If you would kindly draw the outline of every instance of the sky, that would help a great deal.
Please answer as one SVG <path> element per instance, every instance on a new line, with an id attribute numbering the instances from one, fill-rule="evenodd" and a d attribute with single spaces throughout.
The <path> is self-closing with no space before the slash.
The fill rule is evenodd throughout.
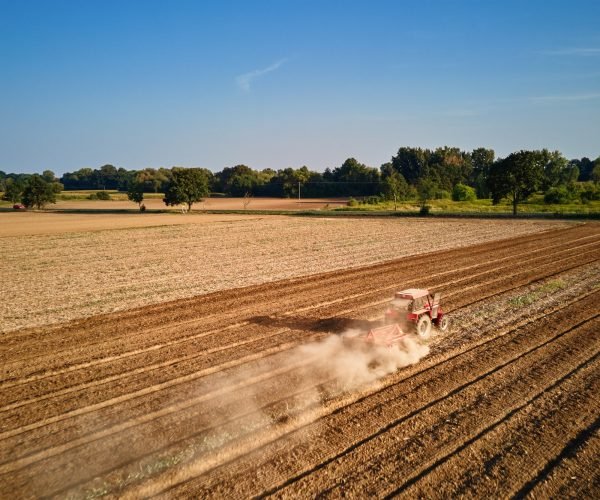
<path id="1" fill-rule="evenodd" d="M 405 0 L 385 1 L 283 0 L 221 1 L 0 0 L 0 170 L 7 172 L 40 172 L 48 168 L 56 173 L 109 164 L 134 170 L 147 167 L 196 166 L 218 171 L 242 163 L 256 169 L 306 166 L 317 171 L 340 166 L 348 156 L 375 168 L 388 161 L 403 146 L 437 147 L 447 145 L 469 150 L 478 147 L 492 147 L 500 157 L 520 149 L 557 148 L 569 158 L 600 156 L 600 0 Z"/>

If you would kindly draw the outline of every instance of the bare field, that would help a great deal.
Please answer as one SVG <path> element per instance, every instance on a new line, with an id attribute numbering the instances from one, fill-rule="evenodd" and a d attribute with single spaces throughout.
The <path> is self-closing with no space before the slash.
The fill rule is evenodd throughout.
<path id="1" fill-rule="evenodd" d="M 321 209 L 327 206 L 333 208 L 347 205 L 347 199 L 334 198 L 330 199 L 303 199 L 299 200 L 292 198 L 252 198 L 246 207 L 244 198 L 207 198 L 202 202 L 193 204 L 192 211 L 209 210 L 241 210 L 245 208 L 252 210 L 312 210 Z M 137 210 L 137 204 L 126 200 L 109 200 L 105 201 L 89 200 L 59 200 L 56 204 L 49 207 L 50 209 L 65 210 Z M 148 210 L 161 210 L 180 211 L 180 207 L 168 207 L 159 199 L 151 198 L 143 201 Z"/>
<path id="2" fill-rule="evenodd" d="M 295 279 L 286 279 L 55 325 L 4 333 L 0 349 L 0 497 L 92 498 L 96 497 L 225 498 L 268 496 L 287 498 L 323 496 L 436 498 L 533 496 L 599 497 L 600 443 L 598 439 L 600 379 L 600 224 L 579 224 L 497 241 L 489 241 Z M 339 333 L 377 326 L 383 307 L 397 287 L 424 287 L 440 292 L 453 324 L 449 333 L 377 354 L 375 364 L 369 354 L 341 342 Z M 419 230 L 435 228 L 439 237 L 442 229 L 426 222 Z"/>
<path id="3" fill-rule="evenodd" d="M 6 232 L 28 231 L 27 235 L 9 236 L 0 228 L 0 275 L 0 292 L 4 298 L 0 305 L 1 331 L 60 322 L 150 304 L 191 297 L 226 289 L 367 265 L 430 251 L 459 247 L 574 225 L 570 223 L 545 221 L 505 221 L 398 219 L 318 219 L 244 216 L 180 216 L 165 214 L 146 219 L 147 214 L 101 216 L 99 227 L 105 227 L 113 221 L 121 230 L 73 232 L 78 227 L 87 228 L 98 215 L 25 214 L 2 214 L 3 219 L 12 221 Z M 149 222 L 161 225 L 149 227 L 129 227 Z M 14 220 L 27 221 L 19 226 Z"/>
<path id="4" fill-rule="evenodd" d="M 0 238 L 10 236 L 28 236 L 50 234 L 60 234 L 74 232 L 88 232 L 121 229 L 139 228 L 159 226 L 176 225 L 227 223 L 252 219 L 257 220 L 272 216 L 223 214 L 218 215 L 195 213 L 186 214 L 174 213 L 127 213 L 123 214 L 101 213 L 20 212 L 0 212 Z"/>

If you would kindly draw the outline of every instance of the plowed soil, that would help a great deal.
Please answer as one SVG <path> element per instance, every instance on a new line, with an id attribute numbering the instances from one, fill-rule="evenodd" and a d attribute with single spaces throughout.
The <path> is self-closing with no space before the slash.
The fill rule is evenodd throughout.
<path id="1" fill-rule="evenodd" d="M 3 333 L 0 345 L 0 497 L 91 498 L 104 495 L 137 498 L 146 496 L 235 498 L 253 496 L 300 497 L 326 496 L 379 497 L 533 496 L 599 497 L 600 491 L 600 317 L 600 224 L 585 224 L 502 240 L 420 254 L 372 265 L 271 282 L 54 325 Z M 318 354 L 342 344 L 338 335 L 351 329 L 364 331 L 379 324 L 383 308 L 398 286 L 426 288 L 439 293 L 452 323 L 449 333 L 437 333 L 404 358 L 397 369 L 382 371 L 382 363 L 365 366 L 369 376 L 362 378 L 348 366 L 344 376 L 331 368 L 347 350 L 330 350 L 331 357 Z"/>

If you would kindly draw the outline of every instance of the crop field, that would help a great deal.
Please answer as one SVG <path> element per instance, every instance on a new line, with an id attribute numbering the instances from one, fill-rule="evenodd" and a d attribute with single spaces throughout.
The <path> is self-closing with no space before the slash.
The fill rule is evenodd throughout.
<path id="1" fill-rule="evenodd" d="M 0 497 L 119 498 L 203 498 L 351 496 L 448 498 L 463 496 L 599 497 L 600 491 L 600 224 L 527 221 L 331 220 L 323 219 L 251 218 L 185 225 L 0 237 L 4 281 L 25 283 L 37 298 L 9 297 L 0 313 L 9 319 L 0 344 Z M 451 319 L 450 331 L 425 341 L 410 338 L 401 347 L 372 349 L 344 338 L 378 325 L 387 302 L 397 288 L 419 287 L 442 293 L 442 304 Z M 53 270 L 53 293 L 30 281 L 46 268 Z M 6 253 L 17 240 L 31 249 L 24 254 Z"/>
<path id="2" fill-rule="evenodd" d="M 565 223 L 542 221 L 491 221 L 483 223 L 473 220 L 371 220 L 190 214 L 94 214 L 0 213 L 0 293 L 3 299 L 0 303 L 0 332 L 31 326 L 38 326 L 219 291 L 323 272 L 362 266 L 413 254 L 546 230 Z M 106 229 L 112 223 L 117 230 Z"/>

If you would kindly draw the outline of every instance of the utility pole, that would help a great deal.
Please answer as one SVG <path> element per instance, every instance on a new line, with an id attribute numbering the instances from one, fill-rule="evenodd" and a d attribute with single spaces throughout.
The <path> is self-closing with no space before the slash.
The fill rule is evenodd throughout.
<path id="1" fill-rule="evenodd" d="M 300 204 L 301 200 L 300 202 L 301 196 L 301 184 L 299 180 L 298 185 L 298 203 Z"/>

